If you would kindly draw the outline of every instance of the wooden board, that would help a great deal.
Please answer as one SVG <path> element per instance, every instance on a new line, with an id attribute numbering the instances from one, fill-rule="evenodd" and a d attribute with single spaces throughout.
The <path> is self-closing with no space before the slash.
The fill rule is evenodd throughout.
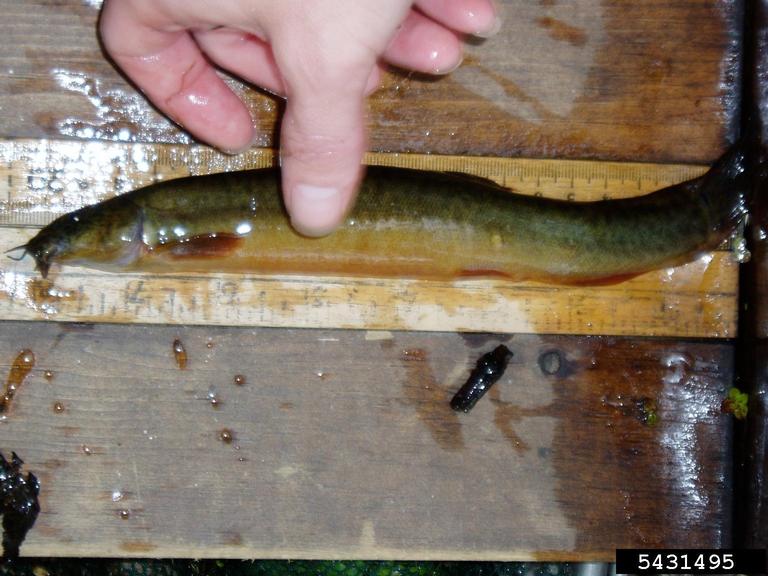
<path id="1" fill-rule="evenodd" d="M 616 285 L 582 288 L 485 280 L 434 282 L 392 279 L 284 277 L 249 275 L 110 274 L 71 267 L 52 273 L 53 282 L 41 280 L 30 260 L 18 263 L 6 258 L 0 264 L 0 319 L 304 327 L 481 331 L 532 333 L 638 335 L 699 337 L 735 337 L 739 266 L 729 252 L 718 252 L 679 268 L 656 271 Z M 173 146 L 21 141 L 0 143 L 0 225 L 0 252 L 24 244 L 35 231 L 24 226 L 44 224 L 62 213 L 161 178 L 269 165 L 273 158 L 271 151 L 258 150 L 240 157 L 227 157 L 207 149 Z M 698 166 L 573 161 L 372 154 L 370 162 L 431 170 L 468 172 L 491 178 L 517 191 L 579 201 L 641 194 L 694 177 L 705 169 Z"/>
<path id="2" fill-rule="evenodd" d="M 751 212 L 751 225 L 748 235 L 753 258 L 743 271 L 742 312 L 739 318 L 744 328 L 739 340 L 738 386 L 750 394 L 749 411 L 746 423 L 738 429 L 736 461 L 736 520 L 738 529 L 736 542 L 743 547 L 768 548 L 768 490 L 765 485 L 768 474 L 768 368 L 768 240 L 765 235 L 768 228 L 768 200 L 765 195 L 768 182 L 764 176 L 758 187 L 758 196 Z M 748 61 L 750 65 L 747 78 L 747 108 L 752 114 L 750 122 L 762 122 L 761 135 L 764 143 L 768 141 L 768 10 L 768 1 L 758 0 L 751 4 L 747 20 L 751 23 Z"/>
<path id="3" fill-rule="evenodd" d="M 497 38 L 468 47 L 464 65 L 452 75 L 437 81 L 400 72 L 389 75 L 370 101 L 371 147 L 376 150 L 500 156 L 557 157 L 710 163 L 734 137 L 738 121 L 742 0 L 628 2 L 621 0 L 575 0 L 567 3 L 505 0 L 498 3 L 505 25 Z M 0 0 L 0 37 L 0 123 L 4 137 L 99 139 L 117 141 L 186 142 L 188 137 L 154 111 L 105 60 L 98 45 L 95 29 L 99 0 Z M 258 146 L 274 146 L 275 122 L 283 103 L 232 82 L 247 100 L 259 130 Z"/>
<path id="4" fill-rule="evenodd" d="M 6 322 L 0 334 L 0 374 L 5 374 L 21 348 L 31 348 L 36 364 L 16 395 L 6 419 L 0 423 L 0 449 L 17 451 L 40 480 L 42 512 L 21 551 L 24 555 L 453 559 L 549 559 L 612 560 L 615 547 L 723 547 L 730 541 L 731 417 L 719 411 L 731 377 L 732 347 L 720 344 L 631 339 L 197 327 L 82 325 Z M 464 380 L 477 357 L 503 341 L 515 354 L 504 377 L 470 414 L 455 414 L 447 403 Z M 179 369 L 172 348 L 178 338 L 186 349 L 187 369 Z M 653 403 L 659 419 L 654 427 L 641 421 Z M 235 439 L 229 445 L 219 438 L 225 428 Z M 245 385 L 233 384 L 237 374 L 245 376 Z"/>
<path id="5" fill-rule="evenodd" d="M 723 547 L 731 541 L 731 419 L 719 413 L 721 399 L 732 380 L 732 344 L 728 341 L 467 335 L 445 333 L 88 324 L 3 321 L 0 325 L 0 375 L 24 346 L 33 350 L 38 361 L 0 426 L 0 450 L 17 450 L 42 481 L 42 514 L 21 552 L 28 555 L 437 558 L 612 560 L 615 546 Z M 378 151 L 698 163 L 711 163 L 735 137 L 739 111 L 741 0 L 657 1 L 501 2 L 506 27 L 499 38 L 470 47 L 463 68 L 439 82 L 396 72 L 370 100 L 371 145 Z M 0 0 L 0 137 L 83 141 L 188 143 L 187 137 L 153 110 L 102 57 L 94 34 L 99 0 Z M 499 341 L 507 341 L 516 355 L 504 380 L 470 415 L 456 416 L 445 405 L 476 358 Z M 247 101 L 260 128 L 259 146 L 272 146 L 281 103 L 232 82 Z M 132 182 L 111 159 L 96 155 L 79 165 L 84 182 L 109 167 L 101 192 L 125 190 Z M 702 328 L 710 335 L 734 335 L 729 309 L 709 294 L 697 302 L 726 318 L 724 326 Z M 655 399 L 661 421 L 653 428 L 640 423 L 635 400 Z M 42 198 L 53 198 L 60 188 L 48 170 L 30 176 Z M 183 372 L 176 366 L 171 344 L 178 337 L 186 348 L 190 364 Z M 698 323 L 699 310 L 686 299 L 676 324 Z M 1 167 L 5 181 L 20 174 L 12 162 Z M 220 441 L 223 427 L 235 433 L 232 445 Z M 248 379 L 242 389 L 231 382 L 238 372 Z M 92 192 L 85 190 L 69 197 L 80 203 Z M 28 277 L 19 270 L 18 285 L 29 289 Z M 215 392 L 219 408 L 212 407 L 208 393 Z"/>

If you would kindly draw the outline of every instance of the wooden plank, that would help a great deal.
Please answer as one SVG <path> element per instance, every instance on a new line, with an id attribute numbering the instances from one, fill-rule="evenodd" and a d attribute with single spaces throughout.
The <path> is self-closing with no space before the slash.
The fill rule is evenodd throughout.
<path id="1" fill-rule="evenodd" d="M 742 310 L 740 320 L 744 329 L 738 343 L 738 386 L 750 394 L 749 409 L 746 425 L 740 428 L 737 438 L 736 492 L 738 496 L 736 511 L 737 526 L 736 543 L 743 547 L 768 548 L 768 490 L 765 485 L 768 472 L 768 334 L 768 241 L 765 234 L 768 229 L 768 200 L 765 195 L 767 182 L 764 172 L 758 184 L 758 193 L 750 214 L 751 225 L 747 235 L 753 258 L 743 270 L 744 283 L 741 296 Z M 768 49 L 768 1 L 757 0 L 751 3 L 747 20 L 750 24 L 748 49 L 745 106 L 752 116 L 746 122 L 761 122 L 761 136 L 764 143 L 768 142 Z"/>
<path id="2" fill-rule="evenodd" d="M 37 358 L 34 368 L 18 391 L 2 427 L 0 449 L 17 451 L 41 481 L 42 513 L 22 548 L 23 555 L 64 556 L 132 556 L 453 559 L 549 559 L 612 560 L 615 547 L 724 547 L 730 540 L 731 416 L 720 413 L 720 404 L 732 376 L 731 344 L 630 339 L 229 328 L 5 323 L 0 335 L 0 374 L 5 374 L 21 348 L 30 348 Z M 469 415 L 452 413 L 447 403 L 479 355 L 504 341 L 516 354 L 503 378 Z M 187 369 L 178 368 L 171 347 L 178 338 L 187 351 Z M 642 421 L 654 407 L 659 420 L 653 427 Z M 220 439 L 225 428 L 235 437 L 229 445 Z M 243 385 L 233 383 L 238 373 L 246 378 Z"/>
<path id="3" fill-rule="evenodd" d="M 376 150 L 507 156 L 591 158 L 711 163 L 734 137 L 738 118 L 740 33 L 742 0 L 660 1 L 578 0 L 566 3 L 505 0 L 498 4 L 505 26 L 496 38 L 468 46 L 464 66 L 448 77 L 435 81 L 399 72 L 388 75 L 370 102 L 371 147 Z M 151 108 L 104 59 L 95 36 L 99 0 L 1 0 L 0 35 L 0 126 L 5 137 L 101 139 L 114 141 L 187 142 L 186 136 Z M 247 101 L 259 130 L 259 146 L 273 147 L 280 102 L 233 82 L 233 86 Z"/>
<path id="4" fill-rule="evenodd" d="M 617 285 L 584 288 L 487 280 L 446 282 L 393 279 L 335 278 L 217 274 L 196 275 L 108 273 L 68 266 L 51 281 L 42 280 L 30 261 L 0 264 L 0 318 L 4 320 L 51 320 L 55 321 L 345 328 L 483 331 L 536 333 L 634 335 L 728 338 L 736 335 L 738 265 L 728 252 L 720 252 L 678 268 L 649 273 Z M 0 228 L 0 248 L 18 246 L 30 235 L 27 231 Z"/>
<path id="5" fill-rule="evenodd" d="M 734 337 L 736 333 L 738 266 L 729 252 L 718 252 L 682 267 L 654 272 L 614 286 L 580 288 L 486 280 L 452 282 L 259 276 L 255 275 L 162 275 L 112 274 L 65 267 L 52 284 L 41 280 L 28 261 L 18 263 L 6 258 L 0 265 L 0 319 L 303 327 L 441 330 L 705 337 Z M 65 212 L 159 178 L 269 165 L 273 159 L 272 151 L 257 150 L 243 156 L 227 157 L 199 147 L 62 142 L 8 141 L 0 143 L 0 224 L 0 251 L 23 245 L 35 231 L 14 226 L 45 223 Z M 703 166 L 514 159 L 372 154 L 370 162 L 431 170 L 462 171 L 490 177 L 523 193 L 584 200 L 642 194 L 701 174 Z"/>

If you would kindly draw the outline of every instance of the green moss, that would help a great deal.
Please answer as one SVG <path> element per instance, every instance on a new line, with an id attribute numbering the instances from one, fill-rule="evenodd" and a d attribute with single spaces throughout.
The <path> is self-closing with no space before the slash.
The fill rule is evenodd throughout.
<path id="1" fill-rule="evenodd" d="M 724 412 L 733 414 L 735 418 L 741 420 L 747 417 L 748 410 L 748 394 L 741 392 L 737 387 L 733 387 L 729 390 L 727 398 L 723 401 L 722 408 Z"/>

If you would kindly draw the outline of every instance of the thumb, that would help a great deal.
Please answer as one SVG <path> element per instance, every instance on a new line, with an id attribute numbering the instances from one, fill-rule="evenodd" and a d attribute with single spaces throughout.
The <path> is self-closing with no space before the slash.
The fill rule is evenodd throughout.
<path id="1" fill-rule="evenodd" d="M 310 236 L 320 236 L 330 233 L 340 224 L 353 203 L 363 173 L 362 158 L 367 145 L 364 123 L 364 97 L 369 75 L 376 73 L 372 64 L 370 70 L 358 69 L 345 74 L 336 73 L 319 79 L 308 76 L 292 79 L 288 86 L 288 100 L 281 128 L 281 160 L 284 200 L 293 225 L 298 232 Z"/>

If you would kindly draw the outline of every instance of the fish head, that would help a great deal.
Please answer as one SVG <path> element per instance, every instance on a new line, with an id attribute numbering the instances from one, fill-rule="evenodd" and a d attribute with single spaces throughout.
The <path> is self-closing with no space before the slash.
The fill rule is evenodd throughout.
<path id="1" fill-rule="evenodd" d="M 143 246 L 142 239 L 142 223 L 141 212 L 138 208 L 124 205 L 104 203 L 98 208 L 89 206 L 58 218 L 44 228 L 26 244 L 17 248 L 25 250 L 22 256 L 29 254 L 35 261 L 36 267 L 43 277 L 47 277 L 51 264 L 58 262 L 66 262 L 72 264 L 87 264 L 94 267 L 108 269 L 113 266 L 128 264 L 140 254 Z"/>

